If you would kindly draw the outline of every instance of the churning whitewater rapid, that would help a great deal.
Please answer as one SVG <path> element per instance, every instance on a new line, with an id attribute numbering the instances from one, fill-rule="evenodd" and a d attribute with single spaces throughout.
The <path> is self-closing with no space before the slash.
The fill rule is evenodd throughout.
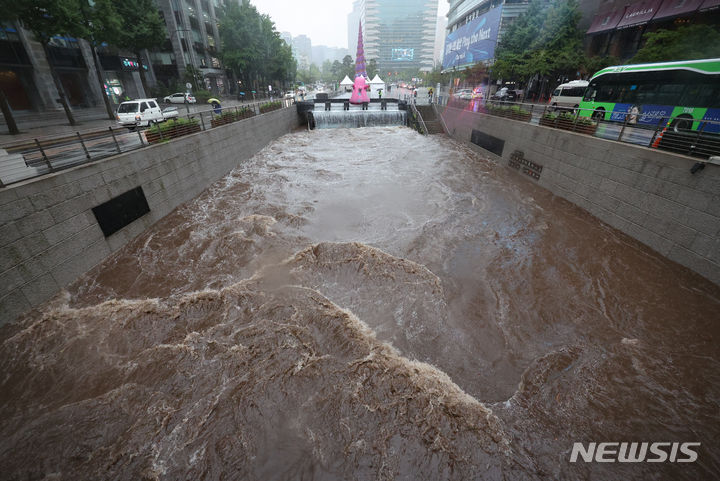
<path id="1" fill-rule="evenodd" d="M 582 479 L 710 479 L 719 477 L 720 347 L 720 289 L 528 181 L 446 137 L 423 137 L 404 127 L 305 131 L 282 137 L 195 199 L 175 211 L 37 311 L 0 330 L 0 478 L 5 479 L 293 480 Z M 696 463 L 569 463 L 573 442 L 701 442 Z"/>

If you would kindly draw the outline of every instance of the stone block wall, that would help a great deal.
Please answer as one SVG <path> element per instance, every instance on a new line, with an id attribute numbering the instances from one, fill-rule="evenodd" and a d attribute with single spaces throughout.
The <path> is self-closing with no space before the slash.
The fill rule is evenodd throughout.
<path id="1" fill-rule="evenodd" d="M 447 107 L 442 115 L 452 137 L 469 144 L 473 129 L 505 141 L 501 157 L 484 150 L 485 154 L 508 166 L 513 154 L 522 153 L 522 158 L 542 166 L 539 180 L 527 178 L 584 209 L 599 219 L 638 240 L 669 259 L 689 268 L 715 283 L 720 285 L 720 165 L 707 165 L 704 170 L 691 174 L 690 169 L 697 159 L 649 148 L 606 140 L 547 127 Z"/>
<path id="2" fill-rule="evenodd" d="M 299 118 L 293 106 L 174 140 L 168 143 L 155 145 L 0 189 L 0 325 L 14 319 L 20 314 L 45 301 L 165 216 L 182 203 L 192 199 L 243 161 L 248 159 L 272 141 L 298 127 Z M 141 185 L 151 211 L 105 239 L 91 209 L 137 186 Z"/>

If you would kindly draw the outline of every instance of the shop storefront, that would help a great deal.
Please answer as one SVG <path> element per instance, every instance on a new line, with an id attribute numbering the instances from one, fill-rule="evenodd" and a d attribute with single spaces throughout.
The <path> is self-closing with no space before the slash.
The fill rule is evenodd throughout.
<path id="1" fill-rule="evenodd" d="M 104 72 L 104 86 L 109 98 L 114 104 L 118 104 L 128 98 L 137 98 L 143 96 L 137 84 L 140 79 L 137 79 L 140 65 L 136 58 L 102 52 L 100 55 L 101 64 Z M 143 66 L 147 70 L 147 66 Z"/>

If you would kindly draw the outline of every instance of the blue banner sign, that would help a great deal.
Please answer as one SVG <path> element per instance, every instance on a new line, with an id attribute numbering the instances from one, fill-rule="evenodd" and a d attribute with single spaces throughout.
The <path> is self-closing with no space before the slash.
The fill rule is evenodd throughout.
<path id="1" fill-rule="evenodd" d="M 641 105 L 622 103 L 616 103 L 612 113 L 610 120 L 624 123 L 626 114 L 628 117 L 628 124 L 636 124 L 656 126 L 662 121 L 665 123 L 671 118 L 674 106 L 646 104 Z"/>
<path id="2" fill-rule="evenodd" d="M 720 133 L 720 108 L 711 108 L 707 110 L 705 116 L 704 114 L 703 120 L 709 121 L 713 121 L 716 123 L 706 123 L 703 132 L 714 133 Z"/>
<path id="3" fill-rule="evenodd" d="M 491 10 L 468 23 L 458 28 L 447 36 L 445 43 L 443 62 L 443 69 L 490 60 L 494 55 L 501 20 L 502 6 Z"/>

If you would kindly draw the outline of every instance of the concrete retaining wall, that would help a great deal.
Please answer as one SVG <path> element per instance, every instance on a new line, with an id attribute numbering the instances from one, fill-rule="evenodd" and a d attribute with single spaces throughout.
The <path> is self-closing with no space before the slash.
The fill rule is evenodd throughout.
<path id="1" fill-rule="evenodd" d="M 300 126 L 295 107 L 291 107 L 135 151 L 0 189 L 0 325 L 12 320 L 20 314 L 45 301 L 183 203 L 192 199 L 243 161 L 247 160 L 273 140 Z M 142 186 L 151 212 L 105 239 L 91 208 L 138 186 Z"/>
<path id="2" fill-rule="evenodd" d="M 696 159 L 638 146 L 609 141 L 593 137 L 462 110 L 446 108 L 443 117 L 452 136 L 469 144 L 473 129 L 505 141 L 501 156 L 482 151 L 508 166 L 513 155 L 543 166 L 539 180 L 527 178 L 584 209 L 601 220 L 645 244 L 666 257 L 693 270 L 716 284 L 720 284 L 720 166 L 710 165 L 693 175 L 689 172 Z"/>

